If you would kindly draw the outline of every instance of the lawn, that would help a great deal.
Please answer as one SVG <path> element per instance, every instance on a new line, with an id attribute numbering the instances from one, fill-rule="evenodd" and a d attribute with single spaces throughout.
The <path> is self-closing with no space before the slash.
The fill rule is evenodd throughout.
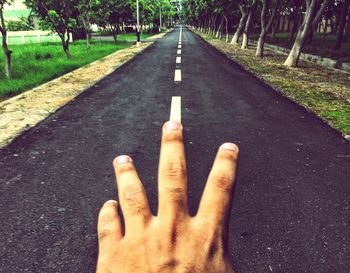
<path id="1" fill-rule="evenodd" d="M 71 44 L 70 49 L 72 56 L 71 60 L 67 58 L 59 42 L 34 43 L 19 45 L 10 45 L 10 48 L 13 52 L 12 57 L 13 79 L 8 81 L 4 74 L 4 58 L 0 58 L 0 99 L 13 96 L 78 68 L 101 58 L 121 49 L 129 47 L 132 43 L 128 41 L 129 34 L 119 36 L 119 40 L 117 44 L 109 41 L 94 41 L 89 49 L 86 48 L 85 41 L 76 41 Z"/>
<path id="2" fill-rule="evenodd" d="M 117 39 L 120 41 L 134 41 L 136 40 L 136 36 L 135 33 L 128 33 L 126 34 L 118 35 Z M 141 40 L 143 40 L 152 36 L 154 34 L 146 33 L 142 33 L 141 38 Z"/>

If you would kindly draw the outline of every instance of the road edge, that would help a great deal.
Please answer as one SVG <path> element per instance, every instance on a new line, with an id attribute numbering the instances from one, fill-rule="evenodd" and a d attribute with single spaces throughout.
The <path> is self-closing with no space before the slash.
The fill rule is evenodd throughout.
<path id="1" fill-rule="evenodd" d="M 328 126 L 332 129 L 339 135 L 343 138 L 342 139 L 350 143 L 350 136 L 344 133 L 338 129 L 334 127 L 333 126 L 329 121 L 321 117 L 316 113 L 310 109 L 300 103 L 283 92 L 282 89 L 272 85 L 262 77 L 258 74 L 243 65 L 220 49 L 211 44 L 200 35 L 195 32 L 191 27 L 186 28 L 192 32 L 192 33 L 196 35 L 208 45 L 213 48 L 220 54 L 224 56 L 236 65 L 246 72 L 253 76 L 260 82 L 266 86 L 270 87 L 271 89 L 280 94 L 285 98 L 315 117 L 319 120 L 324 124 Z"/>
<path id="2" fill-rule="evenodd" d="M 146 40 L 140 47 L 133 46 L 129 48 L 116 51 L 98 60 L 56 78 L 4 101 L 0 102 L 0 150 L 12 143 L 18 137 L 45 120 L 89 89 L 91 87 L 95 85 L 132 60 L 138 55 L 154 45 L 160 39 L 174 30 L 171 29 L 166 32 L 149 37 L 149 41 Z M 88 71 L 94 69 L 99 70 L 103 70 L 101 65 L 105 61 L 113 61 L 108 67 L 105 67 L 103 72 L 95 77 L 90 79 L 81 78 L 82 75 L 89 75 Z M 74 80 L 79 82 L 75 88 L 73 86 Z M 48 93 L 52 88 L 51 97 L 47 98 Z M 59 92 L 57 92 L 57 85 L 61 87 Z"/>

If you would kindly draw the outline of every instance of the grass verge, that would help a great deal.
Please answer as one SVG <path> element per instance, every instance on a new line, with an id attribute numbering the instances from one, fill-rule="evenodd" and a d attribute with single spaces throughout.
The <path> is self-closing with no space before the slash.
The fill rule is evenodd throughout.
<path id="1" fill-rule="evenodd" d="M 212 36 L 198 32 L 196 32 L 211 44 L 239 63 L 248 70 L 252 72 L 274 87 L 278 89 L 287 96 L 305 107 L 324 119 L 331 125 L 346 135 L 350 135 L 350 74 L 338 72 L 334 70 L 324 68 L 311 63 L 301 62 L 301 66 L 297 68 L 290 68 L 282 65 L 287 56 L 270 51 L 265 51 L 265 57 L 262 59 L 255 56 L 255 49 L 252 45 L 249 49 L 244 50 L 229 44 L 222 40 L 219 40 Z"/>
<path id="2" fill-rule="evenodd" d="M 0 58 L 0 100 L 16 95 L 60 76 L 85 65 L 102 58 L 114 52 L 131 46 L 134 39 L 135 41 L 135 34 L 123 34 L 118 36 L 118 41 L 116 44 L 111 41 L 93 41 L 90 49 L 86 48 L 85 41 L 75 41 L 70 46 L 70 50 L 72 54 L 72 58 L 68 59 L 64 53 L 61 44 L 58 42 L 35 43 L 19 45 L 10 45 L 10 49 L 13 51 L 12 58 L 13 79 L 7 80 L 4 74 L 4 58 Z M 144 34 L 142 38 L 144 39 L 150 36 L 150 34 Z"/>

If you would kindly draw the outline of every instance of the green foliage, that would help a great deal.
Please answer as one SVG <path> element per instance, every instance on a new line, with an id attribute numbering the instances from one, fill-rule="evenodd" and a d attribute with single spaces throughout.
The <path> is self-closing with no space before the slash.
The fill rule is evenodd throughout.
<path id="1" fill-rule="evenodd" d="M 26 24 L 20 21 L 14 20 L 8 20 L 6 23 L 7 30 L 10 31 L 27 31 L 33 29 L 30 27 Z"/>
<path id="2" fill-rule="evenodd" d="M 78 0 L 66 0 L 62 1 L 56 0 L 24 0 L 27 7 L 31 8 L 33 13 L 43 21 L 44 21 L 46 26 L 49 26 L 51 30 L 57 33 L 61 36 L 73 31 L 77 25 L 77 20 L 76 18 L 78 13 L 77 8 Z"/>
<path id="3" fill-rule="evenodd" d="M 86 48 L 84 41 L 79 41 L 72 43 L 71 48 L 74 57 L 67 59 L 64 53 L 61 49 L 61 43 L 54 43 L 29 44 L 19 45 L 13 45 L 13 80 L 5 79 L 4 71 L 0 70 L 0 97 L 4 98 L 10 96 L 12 96 L 34 87 L 87 64 L 99 59 L 116 51 L 130 46 L 131 42 L 119 42 L 115 44 L 111 42 L 93 42 L 91 49 Z M 4 59 L 0 58 L 0 67 L 4 67 Z"/>

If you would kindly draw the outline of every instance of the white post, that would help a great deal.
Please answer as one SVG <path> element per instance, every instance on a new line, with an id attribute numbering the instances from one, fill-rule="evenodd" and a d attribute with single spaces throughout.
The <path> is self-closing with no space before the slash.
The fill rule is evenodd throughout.
<path id="1" fill-rule="evenodd" d="M 41 42 L 41 36 L 39 32 L 37 35 L 37 41 L 40 42 Z"/>
<path id="2" fill-rule="evenodd" d="M 25 37 L 23 33 L 21 36 L 21 41 L 23 45 L 25 42 Z"/>

